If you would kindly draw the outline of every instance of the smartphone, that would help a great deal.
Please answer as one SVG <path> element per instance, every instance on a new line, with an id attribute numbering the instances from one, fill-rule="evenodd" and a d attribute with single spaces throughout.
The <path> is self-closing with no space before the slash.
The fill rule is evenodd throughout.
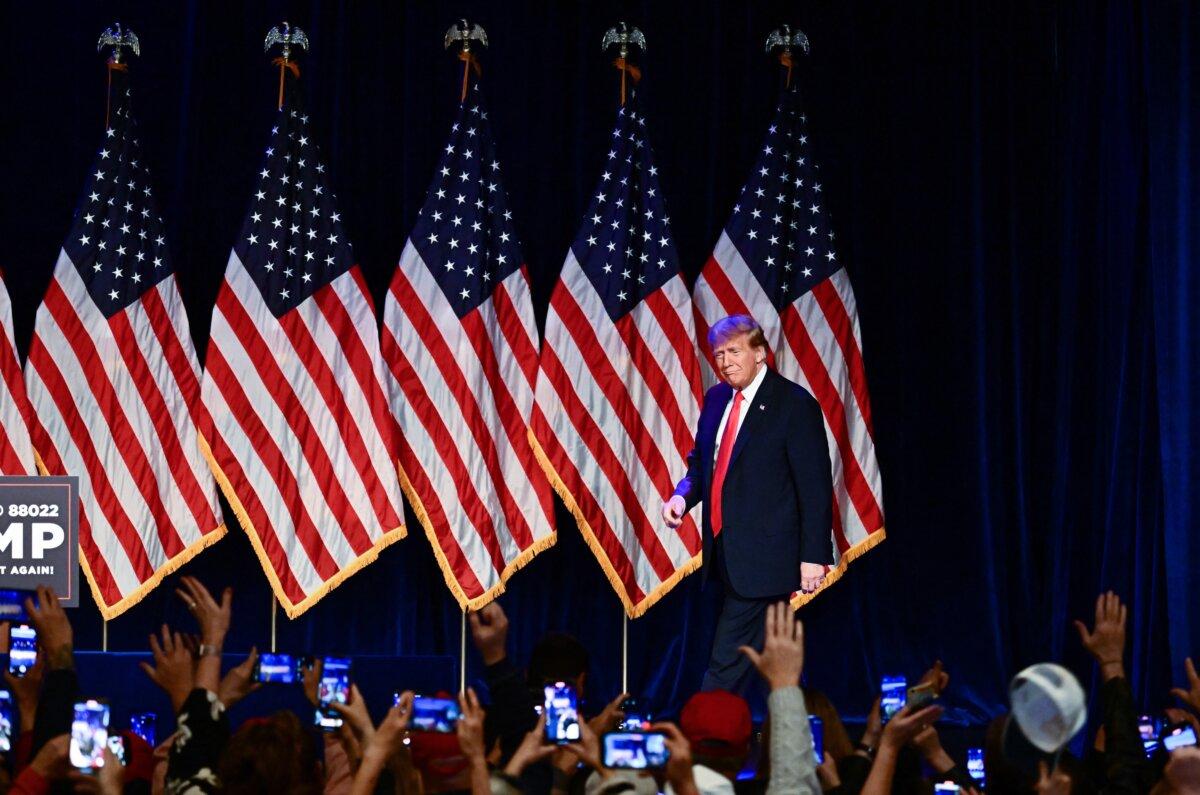
<path id="1" fill-rule="evenodd" d="M 135 713 L 130 716 L 129 721 L 130 731 L 143 740 L 152 748 L 156 747 L 156 731 L 157 715 L 153 712 L 144 712 L 142 713 Z"/>
<path id="2" fill-rule="evenodd" d="M 935 690 L 933 684 L 927 682 L 907 689 L 906 703 L 910 708 L 910 712 L 914 712 L 932 704 L 937 699 L 939 694 Z"/>
<path id="3" fill-rule="evenodd" d="M 1149 715 L 1143 715 L 1138 718 L 1139 735 L 1141 739 L 1146 757 L 1151 758 L 1161 746 L 1160 737 L 1163 728 L 1161 720 Z"/>
<path id="4" fill-rule="evenodd" d="M 323 662 L 322 675 L 318 687 L 318 706 L 314 721 L 323 730 L 331 731 L 341 726 L 344 720 L 328 706 L 335 702 L 343 704 L 347 703 L 349 696 L 351 660 L 347 658 L 333 657 L 324 657 Z"/>
<path id="5" fill-rule="evenodd" d="M 1197 737 L 1194 729 L 1191 724 L 1186 722 L 1170 726 L 1163 733 L 1161 739 L 1163 748 L 1170 752 L 1179 748 L 1197 745 Z"/>
<path id="6" fill-rule="evenodd" d="M 443 733 L 454 733 L 461 714 L 459 705 L 455 699 L 424 696 L 416 695 L 413 699 L 412 712 L 408 729 L 413 731 Z M 400 694 L 394 694 L 394 704 L 398 699 Z"/>
<path id="7" fill-rule="evenodd" d="M 602 765 L 607 768 L 639 770 L 661 769 L 665 766 L 669 756 L 664 734 L 657 732 L 620 731 L 605 733 L 602 738 Z"/>
<path id="8" fill-rule="evenodd" d="M 37 651 L 37 635 L 35 630 L 30 626 L 22 624 L 10 628 L 10 647 L 9 672 L 18 677 L 24 676 L 35 664 Z"/>
<path id="9" fill-rule="evenodd" d="M 882 721 L 886 722 L 904 707 L 906 703 L 907 682 L 905 676 L 884 676 L 881 685 L 881 703 Z"/>
<path id="10" fill-rule="evenodd" d="M 934 789 L 934 793 L 960 793 L 961 789 L 960 786 L 950 781 L 947 781 L 935 784 Z"/>
<path id="11" fill-rule="evenodd" d="M 292 684 L 302 681 L 302 673 L 296 660 L 289 654 L 262 653 L 259 657 L 255 665 L 253 673 L 253 682 Z"/>
<path id="12" fill-rule="evenodd" d="M 103 766 L 104 761 L 103 752 L 107 745 L 110 711 L 107 703 L 96 698 L 74 703 L 74 712 L 69 749 L 69 758 L 73 767 L 83 771 L 93 771 Z"/>
<path id="13" fill-rule="evenodd" d="M 809 716 L 809 720 L 813 743 L 813 748 L 817 765 L 821 765 L 824 759 L 823 738 L 823 723 L 822 719 L 816 716 Z"/>
<path id="14" fill-rule="evenodd" d="M 982 789 L 986 786 L 986 776 L 984 760 L 984 752 L 982 748 L 969 748 L 967 752 L 967 771 L 970 777 L 975 781 L 979 783 L 979 788 Z"/>
<path id="15" fill-rule="evenodd" d="M 0 690 L 0 753 L 9 753 L 12 749 L 13 703 L 11 693 L 6 690 Z"/>
<path id="16" fill-rule="evenodd" d="M 545 729 L 546 737 L 549 742 L 561 745 L 580 740 L 581 734 L 577 704 L 577 695 L 574 687 L 564 681 L 544 686 L 544 713 L 546 717 Z"/>
<path id="17" fill-rule="evenodd" d="M 637 699 L 632 697 L 624 700 L 621 704 L 620 709 L 624 713 L 624 717 L 618 727 L 618 731 L 643 731 L 649 728 L 651 721 L 651 715 L 643 709 Z"/>
<path id="18" fill-rule="evenodd" d="M 29 620 L 25 609 L 24 600 L 32 595 L 30 592 L 10 589 L 0 589 L 0 621 L 17 622 L 25 622 Z"/>
<path id="19" fill-rule="evenodd" d="M 120 762 L 122 766 L 128 765 L 128 753 L 124 738 L 118 734 L 110 734 L 107 739 L 108 748 Z"/>

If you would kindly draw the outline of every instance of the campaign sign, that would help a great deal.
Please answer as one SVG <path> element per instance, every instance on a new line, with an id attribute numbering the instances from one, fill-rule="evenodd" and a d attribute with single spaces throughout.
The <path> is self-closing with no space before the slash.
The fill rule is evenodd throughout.
<path id="1" fill-rule="evenodd" d="M 0 588 L 32 591 L 37 585 L 47 585 L 55 590 L 64 606 L 78 606 L 78 518 L 79 492 L 78 477 L 0 477 Z"/>

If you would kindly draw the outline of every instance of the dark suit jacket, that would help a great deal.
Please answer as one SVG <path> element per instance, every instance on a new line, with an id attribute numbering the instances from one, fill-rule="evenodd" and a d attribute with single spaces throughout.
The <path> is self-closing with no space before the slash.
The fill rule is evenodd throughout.
<path id="1" fill-rule="evenodd" d="M 723 551 L 730 586 L 744 598 L 764 598 L 788 594 L 800 587 L 799 563 L 832 564 L 832 473 L 821 407 L 806 389 L 769 369 L 752 401 L 741 406 L 746 416 L 735 442 L 722 491 Z M 674 493 L 684 497 L 689 510 L 704 501 L 702 527 L 705 579 L 709 574 L 713 543 L 710 509 L 710 496 L 721 418 L 734 390 L 722 382 L 706 393 L 686 477 L 678 485 Z"/>

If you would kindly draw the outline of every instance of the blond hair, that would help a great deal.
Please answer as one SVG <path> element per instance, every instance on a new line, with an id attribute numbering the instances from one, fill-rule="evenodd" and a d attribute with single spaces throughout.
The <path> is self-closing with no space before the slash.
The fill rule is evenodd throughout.
<path id="1" fill-rule="evenodd" d="M 748 336 L 748 342 L 751 347 L 767 349 L 767 343 L 764 332 L 761 327 L 754 319 L 747 315 L 732 315 L 717 320 L 710 328 L 707 335 L 709 345 L 713 348 L 743 334 Z"/>

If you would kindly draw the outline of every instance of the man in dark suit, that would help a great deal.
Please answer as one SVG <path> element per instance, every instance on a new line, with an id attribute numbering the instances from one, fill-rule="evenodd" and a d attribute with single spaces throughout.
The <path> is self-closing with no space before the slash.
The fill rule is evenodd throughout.
<path id="1" fill-rule="evenodd" d="M 725 596 L 703 689 L 742 691 L 752 679 L 752 665 L 740 651 L 741 647 L 762 648 L 766 607 L 798 591 L 811 592 L 819 588 L 832 561 L 832 474 L 823 417 L 819 404 L 807 390 L 766 367 L 767 347 L 761 327 L 748 316 L 731 316 L 715 322 L 708 336 L 719 375 L 724 382 L 711 388 L 705 397 L 687 474 L 663 506 L 662 517 L 669 527 L 678 527 L 687 511 L 702 501 L 703 581 L 715 570 L 724 585 Z"/>

